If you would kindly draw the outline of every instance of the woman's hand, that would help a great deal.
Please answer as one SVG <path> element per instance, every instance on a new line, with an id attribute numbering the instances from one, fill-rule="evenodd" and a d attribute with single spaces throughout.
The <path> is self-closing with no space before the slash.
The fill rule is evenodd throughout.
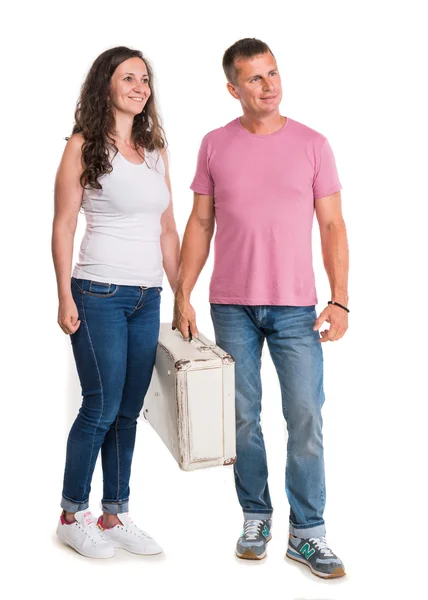
<path id="1" fill-rule="evenodd" d="M 58 323 L 61 328 L 65 334 L 74 334 L 80 326 L 80 321 L 78 317 L 78 311 L 75 303 L 71 295 L 64 299 L 60 299 L 59 303 L 58 316 Z"/>

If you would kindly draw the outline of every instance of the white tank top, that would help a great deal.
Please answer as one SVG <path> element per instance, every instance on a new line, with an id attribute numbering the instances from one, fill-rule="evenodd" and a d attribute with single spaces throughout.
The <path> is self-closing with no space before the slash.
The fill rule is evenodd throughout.
<path id="1" fill-rule="evenodd" d="M 113 171 L 98 178 L 103 190 L 85 189 L 83 195 L 82 206 L 86 219 L 86 229 L 80 248 L 79 258 L 73 271 L 73 277 L 108 283 L 153 287 L 162 285 L 163 273 L 162 256 L 160 243 L 161 225 L 161 215 L 169 205 L 170 199 L 169 192 L 165 182 L 165 168 L 162 156 L 158 151 L 145 152 L 145 162 L 139 165 L 131 163 L 118 152 L 112 161 Z"/>

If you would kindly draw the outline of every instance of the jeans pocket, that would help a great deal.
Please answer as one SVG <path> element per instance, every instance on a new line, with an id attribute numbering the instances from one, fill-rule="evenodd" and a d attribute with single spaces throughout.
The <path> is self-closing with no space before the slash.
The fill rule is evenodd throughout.
<path id="1" fill-rule="evenodd" d="M 93 281 L 89 281 L 87 289 L 83 292 L 89 296 L 101 298 L 106 298 L 114 296 L 118 292 L 119 286 L 115 284 L 100 282 Z"/>
<path id="2" fill-rule="evenodd" d="M 84 290 L 82 284 L 83 280 L 79 279 L 74 278 L 76 277 L 71 277 L 71 287 L 72 291 L 77 288 L 78 291 L 83 294 L 84 292 Z"/>

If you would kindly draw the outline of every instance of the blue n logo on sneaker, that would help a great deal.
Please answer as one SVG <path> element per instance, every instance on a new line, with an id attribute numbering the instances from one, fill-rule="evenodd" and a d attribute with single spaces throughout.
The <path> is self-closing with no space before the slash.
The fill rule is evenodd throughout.
<path id="1" fill-rule="evenodd" d="M 269 529 L 267 525 L 265 525 L 263 529 L 262 533 L 264 537 L 269 537 Z"/>
<path id="2" fill-rule="evenodd" d="M 305 556 L 305 557 L 307 560 L 315 553 L 315 549 L 311 548 L 311 546 L 307 543 L 306 542 L 300 550 L 300 553 Z"/>

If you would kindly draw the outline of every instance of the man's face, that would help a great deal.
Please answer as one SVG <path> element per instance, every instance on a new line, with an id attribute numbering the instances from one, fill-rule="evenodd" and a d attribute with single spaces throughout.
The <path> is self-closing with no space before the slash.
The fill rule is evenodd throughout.
<path id="1" fill-rule="evenodd" d="M 228 83 L 227 86 L 229 91 L 235 98 L 240 100 L 242 107 L 255 116 L 263 117 L 277 111 L 282 98 L 282 91 L 281 80 L 275 59 L 271 53 L 265 53 L 249 58 L 236 60 L 235 65 L 237 72 L 237 79 L 235 83 Z"/>

